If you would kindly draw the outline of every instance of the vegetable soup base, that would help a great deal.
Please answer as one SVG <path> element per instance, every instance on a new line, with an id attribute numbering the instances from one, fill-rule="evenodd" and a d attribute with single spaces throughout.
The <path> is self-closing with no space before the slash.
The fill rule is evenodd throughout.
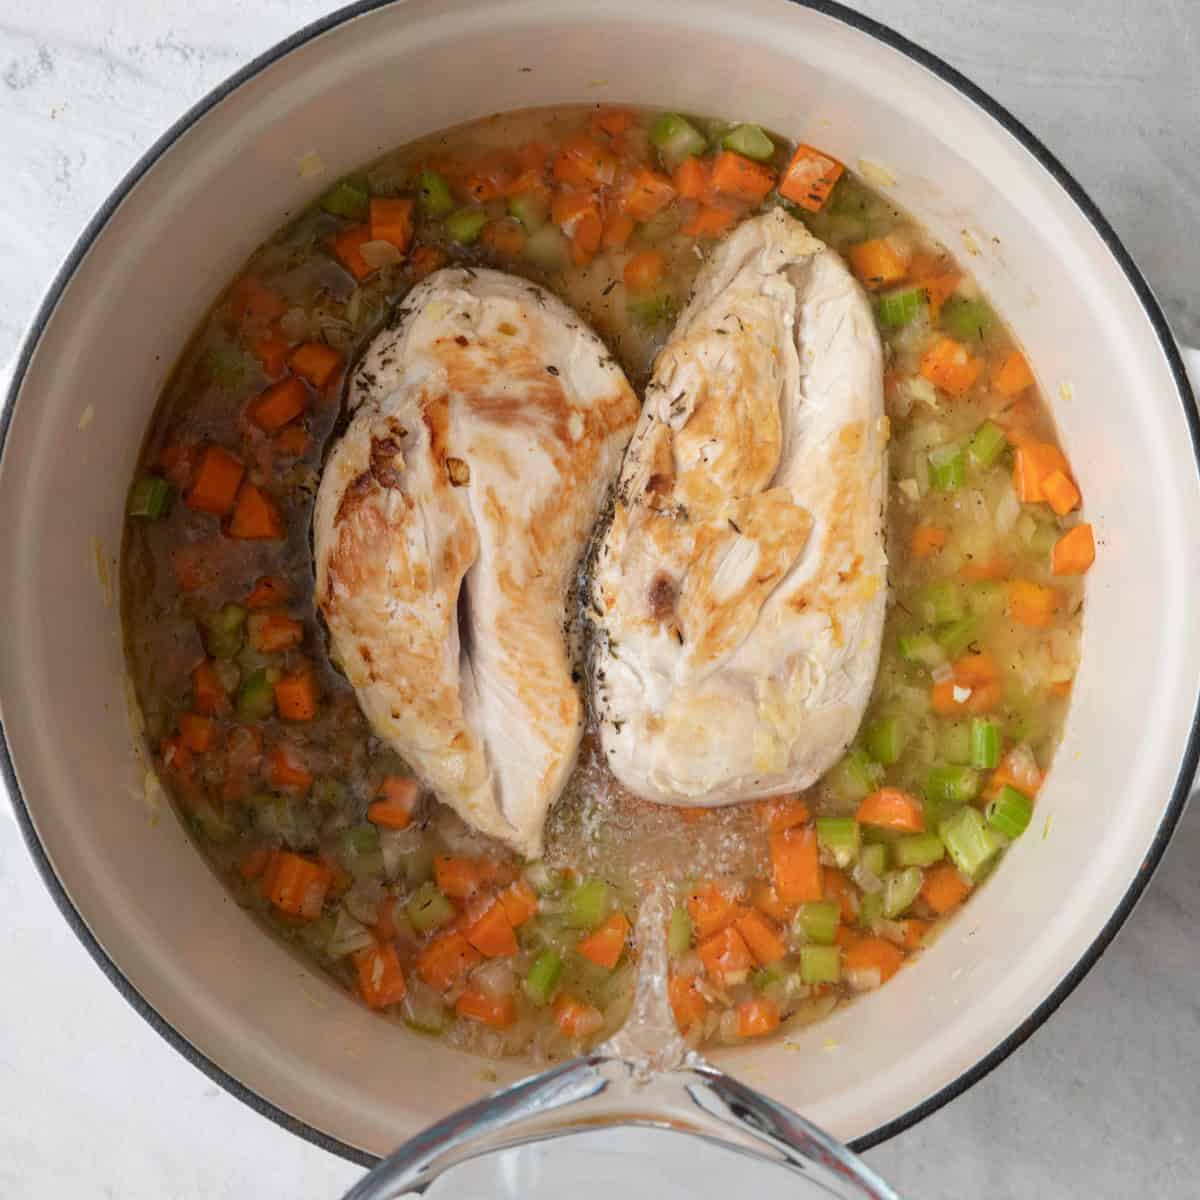
<path id="1" fill-rule="evenodd" d="M 128 656 L 148 740 L 162 783 L 236 899 L 369 1005 L 420 1030 L 490 1055 L 565 1056 L 614 1032 L 630 1012 L 636 967 L 635 908 L 652 880 L 675 888 L 669 930 L 672 1007 L 692 1044 L 731 1043 L 810 1023 L 856 993 L 885 984 L 994 869 L 1012 838 L 1042 835 L 1032 807 L 1062 725 L 1079 654 L 1082 579 L 1095 551 L 1070 471 L 1027 363 L 967 272 L 905 215 L 830 157 L 748 126 L 654 112 L 579 106 L 497 116 L 402 148 L 338 183 L 258 250 L 194 335 L 163 394 L 131 492 L 122 573 Z M 549 821 L 544 861 L 523 864 L 422 791 L 403 762 L 371 733 L 350 686 L 330 661 L 314 605 L 309 523 L 322 460 L 342 422 L 347 370 L 414 282 L 444 264 L 490 265 L 544 283 L 588 320 L 640 390 L 706 253 L 744 216 L 782 203 L 845 258 L 874 299 L 884 347 L 890 444 L 889 605 L 882 658 L 866 719 L 848 755 L 806 794 L 716 810 L 676 810 L 639 801 L 614 782 L 589 730 L 573 777 Z M 586 568 L 572 603 L 586 654 Z"/>

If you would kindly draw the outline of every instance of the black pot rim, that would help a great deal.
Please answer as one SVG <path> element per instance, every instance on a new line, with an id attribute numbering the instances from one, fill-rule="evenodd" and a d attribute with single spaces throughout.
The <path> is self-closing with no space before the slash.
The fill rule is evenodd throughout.
<path id="1" fill-rule="evenodd" d="M 831 0 L 790 0 L 797 5 L 835 19 L 905 55 L 949 84 L 1012 135 L 1063 189 L 1104 242 L 1136 294 L 1173 374 L 1200 473 L 1200 417 L 1179 350 L 1155 296 L 1114 230 L 1078 181 L 1046 146 L 1006 108 L 945 61 L 881 23 Z M 958 1097 L 1002 1063 L 1056 1011 L 1107 949 L 1147 886 L 1184 811 L 1200 755 L 1200 695 L 1170 800 L 1142 866 L 1099 934 L 1067 974 L 1021 1025 L 958 1077 L 903 1114 L 851 1142 L 851 1147 L 861 1153 L 899 1134 Z M 0 424 L 0 459 L 27 368 L 60 298 L 88 250 L 133 187 L 188 130 L 231 93 L 294 50 L 350 20 L 388 6 L 397 0 L 359 0 L 307 25 L 252 60 L 191 107 L 137 160 L 87 225 L 56 274 L 20 347 Z M 0 724 L 0 766 L 26 845 L 55 904 L 97 965 L 137 1013 L 191 1064 L 262 1116 L 311 1143 L 352 1162 L 369 1167 L 379 1159 L 296 1118 L 242 1084 L 194 1046 L 143 998 L 92 934 L 51 865 L 18 784 L 4 728 Z"/>

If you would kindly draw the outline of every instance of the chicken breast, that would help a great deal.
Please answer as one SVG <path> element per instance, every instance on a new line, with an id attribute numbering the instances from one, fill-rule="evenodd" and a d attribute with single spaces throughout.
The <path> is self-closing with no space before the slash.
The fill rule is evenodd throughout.
<path id="1" fill-rule="evenodd" d="M 350 400 L 355 415 L 325 466 L 313 519 L 318 598 L 334 652 L 376 733 L 399 752 L 437 796 L 471 824 L 531 857 L 540 854 L 544 817 L 567 781 L 581 737 L 583 705 L 567 647 L 565 602 L 577 564 L 632 433 L 638 410 L 637 398 L 601 342 L 572 311 L 540 287 L 498 272 L 453 269 L 437 272 L 409 294 L 391 327 L 377 337 L 354 376 Z"/>
<path id="2" fill-rule="evenodd" d="M 877 670 L 885 606 L 886 420 L 883 415 L 881 346 L 867 299 L 838 256 L 780 209 L 740 225 L 701 270 L 691 300 L 656 363 L 641 417 L 622 469 L 613 518 L 597 556 L 592 601 L 599 629 L 592 664 L 594 698 L 607 763 L 626 787 L 647 799 L 679 805 L 718 805 L 781 794 L 811 785 L 847 749 L 861 721 Z"/>

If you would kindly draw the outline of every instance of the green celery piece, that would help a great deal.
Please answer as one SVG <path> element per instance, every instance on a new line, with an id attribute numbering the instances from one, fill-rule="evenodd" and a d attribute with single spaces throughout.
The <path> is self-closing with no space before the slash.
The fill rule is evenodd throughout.
<path id="1" fill-rule="evenodd" d="M 858 859 L 861 843 L 861 827 L 854 817 L 819 817 L 815 822 L 819 846 L 832 854 L 838 866 L 845 869 Z"/>
<path id="2" fill-rule="evenodd" d="M 967 453 L 972 466 L 985 469 L 994 465 L 1007 448 L 1007 437 L 1002 428 L 990 420 L 979 426 L 968 445 Z"/>
<path id="3" fill-rule="evenodd" d="M 883 775 L 883 770 L 878 764 L 871 761 L 864 751 L 854 747 L 829 772 L 826 779 L 834 792 L 843 802 L 860 801 L 878 787 Z"/>
<path id="4" fill-rule="evenodd" d="M 981 783 L 978 773 L 969 767 L 956 765 L 934 766 L 929 772 L 925 787 L 925 796 L 932 799 L 935 803 L 963 804 L 968 803 L 978 795 Z"/>
<path id="5" fill-rule="evenodd" d="M 668 952 L 673 957 L 677 957 L 685 953 L 690 948 L 692 937 L 692 923 L 685 907 L 677 906 L 672 910 L 668 934 Z"/>
<path id="6" fill-rule="evenodd" d="M 775 153 L 775 146 L 771 139 L 757 124 L 739 124 L 725 134 L 721 141 L 723 147 L 756 161 L 763 162 L 770 160 Z"/>
<path id="7" fill-rule="evenodd" d="M 839 983 L 841 976 L 841 952 L 838 946 L 806 945 L 800 948 L 800 971 L 802 982 L 808 985 Z"/>
<path id="8" fill-rule="evenodd" d="M 885 892 L 881 890 L 876 892 L 864 894 L 861 898 L 859 912 L 859 924 L 862 929 L 872 930 L 875 925 L 883 916 L 885 897 Z"/>
<path id="9" fill-rule="evenodd" d="M 970 764 L 970 734 L 968 725 L 960 722 L 945 722 L 939 731 L 938 743 L 941 756 L 951 763 Z"/>
<path id="10" fill-rule="evenodd" d="M 343 846 L 346 853 L 359 854 L 371 854 L 378 850 L 380 845 L 379 832 L 376 826 L 366 823 L 344 831 L 343 836 Z"/>
<path id="11" fill-rule="evenodd" d="M 882 878 L 887 868 L 889 853 L 888 845 L 879 841 L 862 847 L 860 854 L 860 860 L 865 870 L 877 878 Z"/>
<path id="12" fill-rule="evenodd" d="M 707 148 L 707 140 L 686 118 L 676 113 L 665 113 L 658 118 L 651 127 L 649 134 L 650 140 L 658 150 L 665 165 L 672 170 L 687 158 L 703 154 Z"/>
<path id="13" fill-rule="evenodd" d="M 965 614 L 965 609 L 962 589 L 954 579 L 941 579 L 926 585 L 917 595 L 916 600 L 917 612 L 928 625 L 944 625 L 960 620 Z"/>
<path id="14" fill-rule="evenodd" d="M 520 194 L 509 199 L 507 207 L 509 214 L 521 223 L 527 233 L 535 233 L 545 225 L 549 214 L 549 203 L 545 194 L 531 191 Z"/>
<path id="15" fill-rule="evenodd" d="M 209 654 L 216 658 L 227 660 L 235 658 L 241 650 L 244 643 L 246 617 L 247 613 L 243 606 L 231 603 L 224 606 L 207 619 L 205 631 L 205 641 Z"/>
<path id="16" fill-rule="evenodd" d="M 973 616 L 967 616 L 943 626 L 937 632 L 936 639 L 948 657 L 956 659 L 977 637 L 979 625 L 978 619 Z"/>
<path id="17" fill-rule="evenodd" d="M 1010 838 L 1018 838 L 1024 833 L 1031 819 L 1033 809 L 1032 802 L 1021 792 L 1009 785 L 1005 785 L 989 804 L 986 813 L 988 824 L 994 829 Z"/>
<path id="18" fill-rule="evenodd" d="M 893 852 L 897 865 L 902 868 L 913 867 L 926 867 L 945 858 L 945 847 L 936 833 L 926 832 L 908 835 L 897 840 L 893 847 Z"/>
<path id="19" fill-rule="evenodd" d="M 245 722 L 263 721 L 274 712 L 274 683 L 267 668 L 259 668 L 248 675 L 242 682 L 238 690 L 235 706 L 238 718 Z"/>
<path id="20" fill-rule="evenodd" d="M 581 881 L 568 892 L 566 922 L 574 928 L 592 930 L 599 926 L 607 914 L 610 901 L 610 887 L 602 880 L 593 878 Z"/>
<path id="21" fill-rule="evenodd" d="M 937 667 L 945 661 L 945 653 L 932 634 L 925 631 L 900 636 L 898 640 L 898 648 L 901 655 L 907 662 L 931 668 Z"/>
<path id="22" fill-rule="evenodd" d="M 141 517 L 156 521 L 169 513 L 174 496 L 174 490 L 168 482 L 160 476 L 145 476 L 136 482 L 130 492 L 127 504 L 127 514 L 132 517 Z"/>
<path id="23" fill-rule="evenodd" d="M 923 873 L 919 867 L 910 866 L 900 870 L 889 873 L 884 882 L 883 916 L 888 919 L 894 919 L 904 914 L 916 899 L 923 882 Z"/>
<path id="24" fill-rule="evenodd" d="M 956 867 L 965 875 L 976 878 L 1003 846 L 999 836 L 986 826 L 982 815 L 975 808 L 967 806 L 960 809 L 952 816 L 941 822 L 939 832 L 948 854 Z"/>
<path id="25" fill-rule="evenodd" d="M 756 991 L 763 992 L 773 984 L 782 982 L 787 976 L 787 972 L 782 963 L 777 962 L 758 970 L 751 976 L 751 983 Z"/>
<path id="26" fill-rule="evenodd" d="M 407 915 L 415 930 L 422 934 L 430 932 L 451 922 L 457 914 L 452 902 L 432 883 L 427 883 L 421 885 L 407 902 L 406 907 Z"/>
<path id="27" fill-rule="evenodd" d="M 951 297 L 943 306 L 940 316 L 940 325 L 954 337 L 962 341 L 981 341 L 994 323 L 994 316 L 989 306 L 983 300 L 972 300 L 959 297 Z"/>
<path id="28" fill-rule="evenodd" d="M 312 794 L 317 803 L 330 807 L 338 808 L 344 805 L 347 793 L 345 785 L 340 781 L 329 778 L 321 778 L 314 782 Z"/>
<path id="29" fill-rule="evenodd" d="M 867 728 L 864 740 L 867 751 L 874 760 L 885 765 L 892 765 L 901 758 L 906 738 L 900 720 L 895 717 L 887 717 L 872 722 Z"/>
<path id="30" fill-rule="evenodd" d="M 942 491 L 955 491 L 964 484 L 966 476 L 966 458 L 960 446 L 948 443 L 933 448 L 927 453 L 931 486 Z"/>
<path id="31" fill-rule="evenodd" d="M 917 287 L 906 287 L 880 295 L 876 308 L 876 313 L 879 324 L 886 328 L 893 329 L 903 327 L 916 318 L 924 311 L 926 304 L 924 289 Z"/>
<path id="32" fill-rule="evenodd" d="M 193 819 L 200 830 L 211 842 L 222 844 L 230 841 L 237 835 L 237 830 L 230 820 L 206 801 L 199 804 L 192 812 Z"/>
<path id="33" fill-rule="evenodd" d="M 626 299 L 626 311 L 635 321 L 644 326 L 653 326 L 669 319 L 674 313 L 674 299 L 670 292 L 662 291 L 643 296 L 631 296 Z"/>
<path id="34" fill-rule="evenodd" d="M 441 174 L 430 169 L 422 170 L 419 180 L 419 205 L 422 213 L 431 218 L 443 217 L 454 209 L 454 202 L 448 182 Z"/>
<path id="35" fill-rule="evenodd" d="M 826 902 L 810 902 L 801 905 L 793 918 L 792 929 L 794 937 L 810 943 L 829 945 L 833 943 L 840 918 L 840 910 L 837 904 Z"/>
<path id="36" fill-rule="evenodd" d="M 1001 735 L 998 727 L 994 722 L 981 718 L 973 718 L 970 725 L 970 758 L 971 766 L 977 769 L 993 769 L 998 765 L 1001 751 Z"/>
<path id="37" fill-rule="evenodd" d="M 1062 531 L 1054 522 L 1046 521 L 1038 521 L 1037 526 L 1029 542 L 1030 548 L 1035 554 L 1048 557 L 1052 552 L 1055 545 L 1062 535 Z"/>
<path id="38" fill-rule="evenodd" d="M 563 959 L 554 949 L 547 948 L 540 953 L 534 961 L 524 982 L 524 989 L 528 997 L 536 1004 L 543 1006 L 549 1003 L 563 970 Z"/>
<path id="39" fill-rule="evenodd" d="M 480 209 L 464 208 L 447 215 L 444 223 L 447 234 L 453 241 L 463 245 L 470 244 L 477 240 L 488 220 L 487 213 Z"/>
<path id="40" fill-rule="evenodd" d="M 968 593 L 968 604 L 972 613 L 983 619 L 995 618 L 1003 614 L 1007 603 L 1006 593 L 1002 584 L 992 579 L 970 583 Z"/>
<path id="41" fill-rule="evenodd" d="M 341 179 L 320 199 L 320 207 L 331 214 L 353 220 L 360 220 L 366 216 L 369 205 L 369 195 L 365 188 L 347 179 Z"/>

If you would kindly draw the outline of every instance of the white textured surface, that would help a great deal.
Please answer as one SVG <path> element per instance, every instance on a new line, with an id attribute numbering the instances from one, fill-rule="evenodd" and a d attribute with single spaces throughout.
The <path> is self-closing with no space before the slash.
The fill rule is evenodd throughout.
<path id="1" fill-rule="evenodd" d="M 972 1092 L 868 1157 L 911 1200 L 1014 1200 L 1032 1195 L 1118 1197 L 1145 1192 L 1169 1200 L 1196 1195 L 1195 1112 L 1200 1093 L 1200 979 L 1194 929 L 1200 910 L 1200 813 L 1192 810 L 1145 900 L 1115 945 L 1047 1027 Z M 123 1200 L 263 1196 L 333 1200 L 360 1172 L 280 1130 L 222 1092 L 158 1038 L 105 981 L 54 909 L 6 811 L 0 808 L 0 906 L 7 924 L 0 946 L 0 1197 L 119 1197 Z M 1200 87 L 1200 8 L 1183 0 L 1144 5 L 1127 0 L 1008 0 L 860 0 L 859 7 L 949 59 L 1023 118 L 1078 174 L 1146 270 L 1184 341 L 1200 341 L 1200 181 L 1195 97 Z M 334 6 L 307 0 L 0 0 L 0 155 L 5 183 L 0 199 L 0 380 L 5 382 L 18 337 L 59 262 L 96 206 L 149 143 L 190 104 L 247 59 Z"/>

